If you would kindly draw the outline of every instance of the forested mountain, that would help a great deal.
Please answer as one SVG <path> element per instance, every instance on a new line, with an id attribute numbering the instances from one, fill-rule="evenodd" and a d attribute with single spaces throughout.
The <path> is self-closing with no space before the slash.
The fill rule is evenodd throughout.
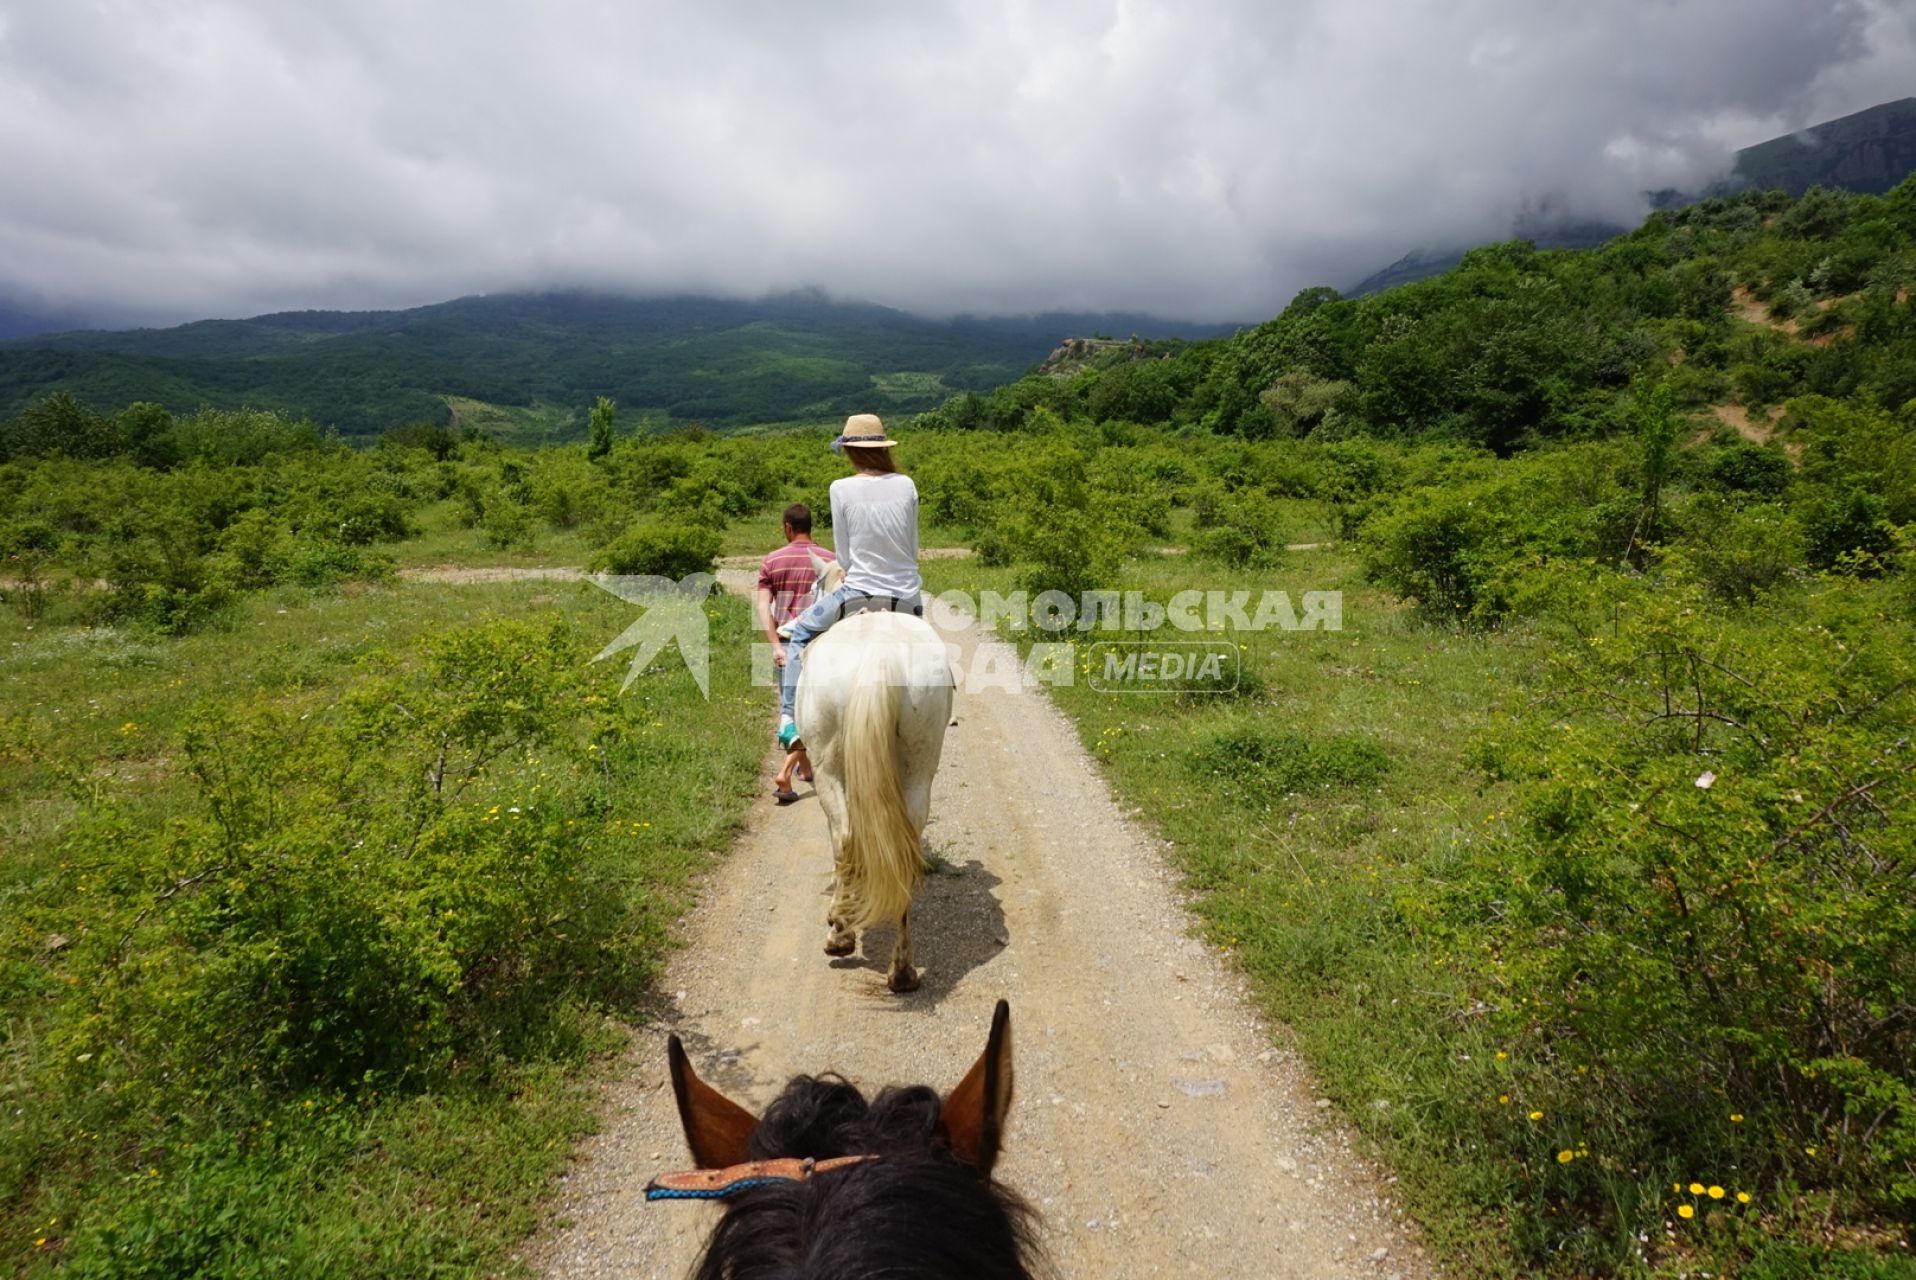
<path id="1" fill-rule="evenodd" d="M 896 413 L 927 409 L 954 391 L 995 386 L 1026 371 L 1067 334 L 1097 330 L 1153 334 L 1221 332 L 1218 327 L 1180 326 L 1144 316 L 1045 315 L 1004 319 L 940 321 L 804 292 L 752 302 L 690 297 L 636 299 L 569 293 L 480 296 L 402 311 L 281 313 L 243 320 L 209 320 L 171 328 L 50 334 L 0 344 L 0 415 L 9 415 L 57 390 L 104 410 L 143 400 L 186 412 L 202 406 L 268 408 L 301 415 L 349 436 L 367 436 L 408 421 L 447 421 L 449 396 L 459 412 L 480 417 L 498 433 L 532 439 L 582 437 L 585 410 L 599 395 L 614 398 L 626 419 L 728 426 L 828 416 L 870 408 Z"/>
<path id="2" fill-rule="evenodd" d="M 1916 97 L 1880 105 L 1738 151 L 1731 174 L 1701 195 L 1721 196 L 1756 188 L 1779 188 L 1796 197 L 1815 186 L 1883 195 L 1916 169 Z M 1625 227 L 1592 221 L 1552 221 L 1531 216 L 1514 223 L 1511 234 L 1546 248 L 1590 248 L 1626 231 Z M 1361 295 L 1436 276 L 1458 264 L 1465 250 L 1419 248 L 1353 285 L 1351 294 Z M 1652 198 L 1659 207 L 1678 207 L 1699 198 L 1698 194 L 1665 190 Z"/>

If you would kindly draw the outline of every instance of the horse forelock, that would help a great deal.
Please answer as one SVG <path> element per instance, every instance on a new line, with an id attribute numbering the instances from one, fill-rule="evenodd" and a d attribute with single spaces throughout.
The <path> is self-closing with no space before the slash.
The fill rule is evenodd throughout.
<path id="1" fill-rule="evenodd" d="M 879 1157 L 806 1179 L 754 1188 L 729 1201 L 694 1274 L 701 1280 L 757 1280 L 761 1277 L 817 1278 L 900 1273 L 935 1280 L 1028 1280 L 1037 1254 L 1032 1213 L 1019 1198 L 952 1154 L 938 1133 L 939 1096 L 927 1087 L 887 1089 L 869 1103 L 855 1087 L 833 1077 L 796 1077 L 766 1112 L 751 1145 L 755 1158 L 828 1158 L 867 1153 Z"/>

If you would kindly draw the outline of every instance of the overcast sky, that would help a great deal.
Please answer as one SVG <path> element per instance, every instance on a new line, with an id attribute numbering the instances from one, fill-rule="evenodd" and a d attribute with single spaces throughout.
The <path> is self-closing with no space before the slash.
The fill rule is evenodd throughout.
<path id="1" fill-rule="evenodd" d="M 302 307 L 407 306 L 470 293 L 547 286 L 753 294 L 801 285 L 932 313 L 1124 308 L 1197 319 L 1263 319 L 1307 284 L 1347 285 L 1409 249 L 1497 238 L 1518 211 L 1543 199 L 1576 215 L 1634 221 L 1643 189 L 1694 186 L 1725 170 L 1733 148 L 1916 91 L 1916 0 L 847 0 L 669 3 L 646 0 L 0 0 L 0 302 L 164 321 Z"/>

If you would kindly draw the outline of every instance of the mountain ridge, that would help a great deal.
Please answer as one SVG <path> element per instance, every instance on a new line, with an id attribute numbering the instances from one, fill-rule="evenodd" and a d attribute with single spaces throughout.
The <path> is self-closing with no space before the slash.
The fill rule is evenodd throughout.
<path id="1" fill-rule="evenodd" d="M 1670 190 L 1648 193 L 1652 208 L 1673 208 L 1758 187 L 1779 187 L 1794 197 L 1817 185 L 1870 194 L 1884 194 L 1916 168 L 1916 96 L 1886 102 L 1738 150 L 1731 173 L 1694 194 Z M 1416 248 L 1355 284 L 1345 292 L 1354 297 L 1432 277 L 1456 266 L 1471 246 L 1442 249 Z M 1520 218 L 1512 225 L 1510 238 L 1531 240 L 1538 248 L 1593 248 L 1632 228 L 1595 221 L 1546 221 Z"/>
<path id="2" fill-rule="evenodd" d="M 1236 325 L 1195 325 L 1128 313 L 1042 313 L 1028 316 L 932 318 L 805 289 L 750 301 L 675 294 L 643 299 L 581 290 L 475 295 L 403 310 L 278 312 L 239 320 L 211 319 L 163 328 L 67 331 L 0 342 L 0 416 L 61 389 L 102 408 L 148 399 L 175 409 L 248 406 L 296 412 L 349 436 L 366 436 L 410 420 L 447 420 L 449 397 L 527 410 L 545 404 L 581 409 L 603 394 L 645 422 L 739 426 L 830 416 L 863 408 L 903 414 L 931 407 L 951 392 L 985 388 L 1016 378 L 1073 333 L 1102 329 L 1158 337 L 1209 337 L 1231 332 Z"/>

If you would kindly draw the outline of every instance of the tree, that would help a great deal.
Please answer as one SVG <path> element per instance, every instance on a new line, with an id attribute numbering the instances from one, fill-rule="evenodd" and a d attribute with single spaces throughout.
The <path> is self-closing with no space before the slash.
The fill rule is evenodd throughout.
<path id="1" fill-rule="evenodd" d="M 600 395 L 590 414 L 590 442 L 587 452 L 588 459 L 598 460 L 608 456 L 612 447 L 616 414 L 615 401 Z"/>
<path id="2" fill-rule="evenodd" d="M 65 391 L 56 391 L 40 402 L 23 410 L 0 437 L 0 456 L 24 456 L 49 455 L 86 459 L 105 458 L 117 452 L 120 440 L 112 422 Z"/>
<path id="3" fill-rule="evenodd" d="M 1663 489 L 1674 467 L 1677 424 L 1672 408 L 1672 393 L 1667 380 L 1646 380 L 1638 382 L 1634 397 L 1637 434 L 1642 448 L 1642 515 L 1627 554 L 1645 541 L 1656 540 L 1661 522 Z"/>

